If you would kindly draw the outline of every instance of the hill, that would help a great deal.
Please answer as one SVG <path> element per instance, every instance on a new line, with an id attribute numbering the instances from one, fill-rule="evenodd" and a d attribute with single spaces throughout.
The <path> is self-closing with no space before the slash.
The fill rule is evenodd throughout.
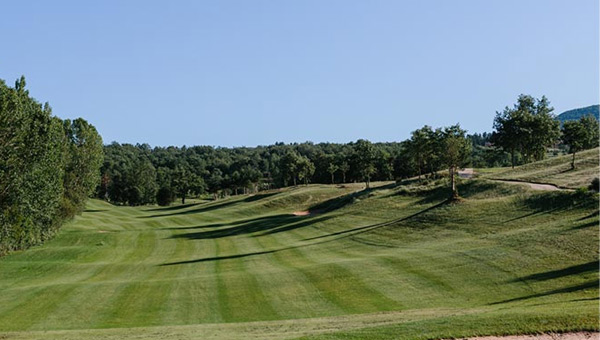
<path id="1" fill-rule="evenodd" d="M 570 164 L 571 155 L 558 156 L 541 161 L 518 166 L 514 168 L 479 169 L 487 174 L 483 177 L 494 179 L 513 180 L 552 184 L 560 187 L 574 189 L 581 187 L 587 187 L 595 177 L 599 177 L 600 173 L 600 149 L 597 148 L 581 152 L 576 155 L 575 169 L 572 170 Z"/>
<path id="2" fill-rule="evenodd" d="M 340 186 L 313 185 L 169 207 L 119 207 L 92 199 L 86 211 L 46 244 L 0 258 L 0 338 L 21 339 L 152 339 L 175 338 L 219 339 L 422 339 L 459 337 L 480 334 L 505 334 L 598 329 L 598 195 L 566 191 L 542 192 L 480 178 L 463 180 L 458 189 L 465 200 L 457 204 L 446 204 L 447 190 L 445 181 L 400 185 L 378 182 L 375 188 L 364 191 L 359 183 Z M 296 217 L 296 211 L 309 211 Z"/>
<path id="3" fill-rule="evenodd" d="M 592 115 L 598 120 L 600 120 L 599 115 L 599 111 L 600 105 L 592 105 L 587 107 L 579 108 L 566 111 L 560 114 L 555 118 L 562 122 L 569 120 L 577 120 L 584 116 L 588 115 Z"/>

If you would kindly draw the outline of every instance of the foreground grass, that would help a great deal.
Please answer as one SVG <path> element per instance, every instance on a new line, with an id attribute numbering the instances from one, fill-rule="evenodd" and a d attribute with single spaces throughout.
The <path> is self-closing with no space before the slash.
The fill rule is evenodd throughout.
<path id="1" fill-rule="evenodd" d="M 600 162 L 600 149 L 596 148 L 595 149 L 587 150 L 576 154 L 576 160 L 575 164 L 576 168 L 572 171 L 570 163 L 573 155 L 564 155 L 551 158 L 543 161 L 531 163 L 516 167 L 515 169 L 507 168 L 482 169 L 478 172 L 482 173 L 484 177 L 507 180 L 514 180 L 552 184 L 560 187 L 574 189 L 581 187 L 586 187 L 591 183 L 592 179 L 599 176 L 598 170 L 598 166 Z"/>
<path id="2" fill-rule="evenodd" d="M 42 338 L 54 339 L 137 338 L 289 339 L 302 337 L 324 339 L 424 339 L 485 334 L 503 334 L 598 329 L 598 196 L 572 192 L 536 192 L 517 186 L 480 180 L 466 180 L 459 189 L 466 200 L 458 204 L 445 204 L 446 191 L 439 187 L 410 187 L 386 185 L 367 191 L 356 192 L 361 186 L 311 186 L 218 201 L 161 208 L 115 207 L 99 201 L 91 201 L 87 211 L 47 244 L 0 259 L 0 335 L 17 339 Z M 293 217 L 292 212 L 311 208 L 317 214 Z"/>

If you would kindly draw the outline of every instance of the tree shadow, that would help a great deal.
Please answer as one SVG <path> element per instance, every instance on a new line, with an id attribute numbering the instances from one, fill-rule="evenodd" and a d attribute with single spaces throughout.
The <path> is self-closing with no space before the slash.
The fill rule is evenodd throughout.
<path id="1" fill-rule="evenodd" d="M 259 194 L 247 197 L 243 199 L 232 199 L 221 203 L 217 202 L 210 203 L 201 205 L 202 207 L 195 209 L 164 214 L 159 214 L 137 217 L 140 218 L 148 218 L 163 217 L 181 215 L 193 214 L 205 212 L 214 210 L 219 209 L 233 205 L 241 203 L 254 202 L 278 194 L 278 192 L 273 193 Z"/>
<path id="2" fill-rule="evenodd" d="M 346 231 L 328 234 L 323 236 L 306 239 L 302 241 L 309 241 L 319 239 L 320 241 L 275 249 L 256 252 L 228 255 L 173 262 L 160 264 L 163 266 L 198 263 L 215 261 L 250 257 L 274 253 L 287 250 L 301 248 L 318 245 L 335 241 L 350 237 L 379 228 L 387 226 L 410 218 L 426 212 L 447 203 L 445 201 L 417 213 L 407 217 L 382 223 L 374 224 L 351 229 Z M 172 238 L 186 237 L 190 239 L 208 238 L 208 236 L 215 237 L 224 237 L 229 236 L 233 233 L 244 233 L 237 228 L 245 228 L 245 226 L 239 226 L 232 230 L 225 230 L 223 234 L 206 232 L 202 234 L 194 233 L 172 236 Z M 301 222 L 285 227 L 285 230 L 289 230 L 296 228 L 308 226 L 315 223 L 320 222 L 333 217 L 319 217 L 321 218 L 312 219 Z M 298 216 L 288 215 L 277 215 L 273 217 L 280 218 L 284 216 L 288 218 L 299 218 Z M 329 236 L 338 236 L 343 235 L 340 237 L 322 239 Z M 284 230 L 278 229 L 272 232 L 272 233 Z M 388 245 L 380 245 L 386 247 L 391 247 Z M 375 246 L 377 244 L 370 244 Z"/>
<path id="3" fill-rule="evenodd" d="M 103 212 L 108 211 L 105 209 L 86 209 L 82 212 L 90 213 Z"/>
<path id="4" fill-rule="evenodd" d="M 201 203 L 191 203 L 178 205 L 166 207 L 162 207 L 147 209 L 143 211 L 169 211 L 178 210 L 186 208 L 193 206 L 202 204 L 206 204 L 208 202 L 203 202 Z"/>
<path id="5" fill-rule="evenodd" d="M 512 280 L 510 282 L 519 282 L 524 280 L 529 281 L 543 281 L 574 275 L 590 272 L 599 271 L 600 261 L 596 260 L 586 263 L 572 266 L 557 270 L 548 271 L 530 275 Z"/>
<path id="6" fill-rule="evenodd" d="M 332 236 L 336 236 L 340 235 L 349 234 L 348 236 L 354 236 L 365 232 L 395 224 L 401 222 L 411 219 L 448 203 L 447 201 L 443 201 L 436 204 L 411 215 L 397 219 L 376 224 L 369 225 L 341 231 L 319 236 L 304 239 L 304 241 L 319 239 Z"/>
<path id="7" fill-rule="evenodd" d="M 335 197 L 325 201 L 319 203 L 312 206 L 307 210 L 312 213 L 323 213 L 332 211 L 340 209 L 346 206 L 355 202 L 359 199 L 362 199 L 367 197 L 372 193 L 376 191 L 394 188 L 396 186 L 395 182 L 387 185 L 365 189 L 351 193 Z"/>
<path id="8" fill-rule="evenodd" d="M 558 294 L 565 293 L 570 293 L 585 290 L 591 288 L 598 288 L 600 283 L 600 279 L 592 281 L 559 289 L 549 291 L 542 293 L 533 294 L 521 297 L 509 299 L 488 304 L 490 305 L 494 305 L 506 303 L 526 300 L 530 299 Z"/>
<path id="9" fill-rule="evenodd" d="M 172 235 L 168 238 L 185 238 L 190 240 L 207 239 L 217 239 L 232 236 L 263 232 L 257 236 L 267 235 L 304 227 L 330 219 L 332 217 L 326 216 L 316 218 L 312 217 L 308 217 L 296 216 L 288 214 L 281 214 L 279 215 L 267 216 L 241 222 L 237 225 L 228 228 L 196 232 L 185 233 Z"/>
<path id="10" fill-rule="evenodd" d="M 581 225 L 570 228 L 569 230 L 574 230 L 585 229 L 591 227 L 596 227 L 600 226 L 600 222 L 596 220 Z"/>
<path id="11" fill-rule="evenodd" d="M 598 217 L 600 214 L 600 210 L 597 210 L 595 211 L 590 214 L 579 219 L 577 220 L 580 221 L 594 217 Z"/>

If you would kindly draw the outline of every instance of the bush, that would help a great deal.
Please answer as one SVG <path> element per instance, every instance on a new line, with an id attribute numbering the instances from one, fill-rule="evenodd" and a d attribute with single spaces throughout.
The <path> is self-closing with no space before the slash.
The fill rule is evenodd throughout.
<path id="1" fill-rule="evenodd" d="M 599 192 L 600 180 L 597 176 L 596 178 L 593 179 L 589 187 L 589 189 L 594 191 Z"/>
<path id="2" fill-rule="evenodd" d="M 172 190 L 168 187 L 163 187 L 158 190 L 156 197 L 156 200 L 159 206 L 167 206 L 171 204 L 174 200 L 174 194 Z"/>

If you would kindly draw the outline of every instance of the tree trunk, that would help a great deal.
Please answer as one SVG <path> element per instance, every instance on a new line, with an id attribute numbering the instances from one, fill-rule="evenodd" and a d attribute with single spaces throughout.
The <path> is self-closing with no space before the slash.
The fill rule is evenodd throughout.
<path id="1" fill-rule="evenodd" d="M 514 149 L 512 150 L 511 151 L 511 159 L 512 169 L 514 169 L 515 165 L 515 153 Z"/>
<path id="2" fill-rule="evenodd" d="M 186 199 L 185 195 L 186 194 L 182 195 L 181 200 L 182 204 L 185 204 L 185 197 Z"/>
<path id="3" fill-rule="evenodd" d="M 452 165 L 449 169 L 451 181 L 451 188 L 452 192 L 451 194 L 451 198 L 454 199 L 458 198 L 458 193 L 456 187 L 455 171 L 455 167 L 453 166 Z"/>
<path id="4" fill-rule="evenodd" d="M 305 186 L 309 185 L 308 184 L 308 178 L 306 177 L 304 178 Z"/>
<path id="5" fill-rule="evenodd" d="M 346 172 L 343 172 L 343 183 L 346 183 Z"/>
<path id="6" fill-rule="evenodd" d="M 370 187 L 370 179 L 368 176 L 366 179 L 366 189 L 369 189 Z"/>
<path id="7" fill-rule="evenodd" d="M 331 184 L 334 184 L 334 175 L 335 174 L 331 173 Z"/>
<path id="8" fill-rule="evenodd" d="M 574 170 L 575 168 L 575 156 L 576 152 L 573 152 L 573 155 L 571 165 L 571 169 Z"/>
<path id="9" fill-rule="evenodd" d="M 297 186 L 296 177 L 295 175 L 293 179 L 294 187 L 296 187 Z"/>

